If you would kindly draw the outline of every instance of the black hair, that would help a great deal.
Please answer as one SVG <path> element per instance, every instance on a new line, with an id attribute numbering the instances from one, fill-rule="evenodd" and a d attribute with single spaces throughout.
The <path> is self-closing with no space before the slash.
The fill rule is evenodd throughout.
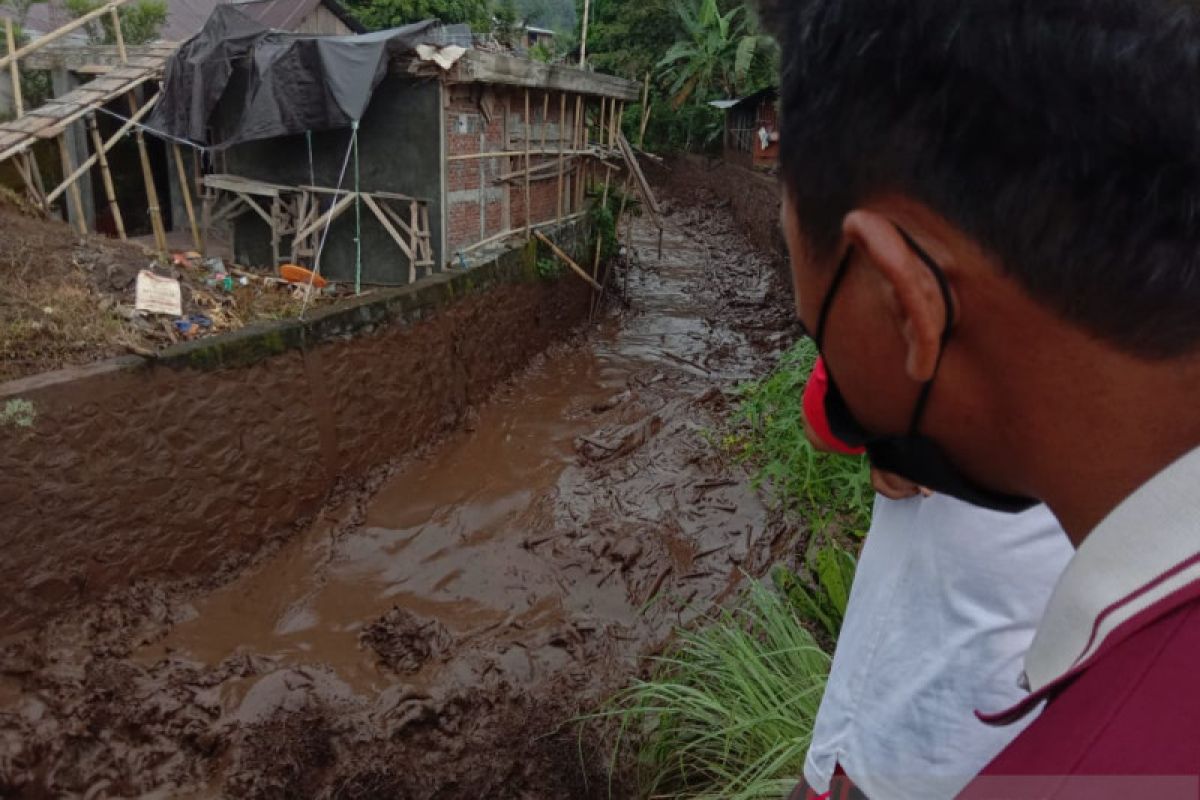
<path id="1" fill-rule="evenodd" d="M 760 11 L 782 47 L 782 171 L 808 244 L 817 257 L 832 261 L 846 213 L 874 195 L 893 191 L 921 201 L 976 239 L 1039 302 L 1098 337 L 1148 359 L 1185 355 L 1200 348 L 1200 7 L 1191 0 L 763 0 Z"/>

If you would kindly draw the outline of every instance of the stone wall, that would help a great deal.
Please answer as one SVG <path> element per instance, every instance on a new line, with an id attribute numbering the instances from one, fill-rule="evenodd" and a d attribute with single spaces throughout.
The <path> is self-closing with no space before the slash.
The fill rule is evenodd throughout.
<path id="1" fill-rule="evenodd" d="M 578 323 L 586 314 L 590 290 L 571 274 L 553 283 L 536 277 L 532 244 L 466 272 L 454 271 L 313 314 L 309 320 L 283 322 L 177 347 L 153 363 L 130 357 L 0 385 L 0 636 L 28 628 L 81 602 L 144 579 L 197 580 L 247 556 L 323 505 L 338 478 L 357 476 L 408 451 L 455 423 L 468 407 L 485 399 L 497 384 Z M 560 243 L 580 256 L 587 250 L 585 225 L 576 222 L 557 234 Z"/>

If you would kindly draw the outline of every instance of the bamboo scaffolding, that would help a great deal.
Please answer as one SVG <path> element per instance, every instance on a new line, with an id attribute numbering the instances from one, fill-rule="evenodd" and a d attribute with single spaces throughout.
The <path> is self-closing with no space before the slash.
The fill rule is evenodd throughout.
<path id="1" fill-rule="evenodd" d="M 649 101 L 649 96 L 651 77 L 651 73 L 647 71 L 644 84 L 642 100 L 642 117 L 640 123 L 638 142 L 638 149 L 642 149 L 644 145 L 644 140 L 647 127 L 651 112 L 651 107 Z"/>
<path id="2" fill-rule="evenodd" d="M 104 143 L 102 150 L 105 154 L 118 144 L 122 137 L 132 129 L 145 116 L 150 112 L 161 96 L 156 94 L 124 123 L 118 131 Z M 99 160 L 99 152 L 93 154 L 86 159 L 52 191 L 45 195 L 47 203 L 52 203 L 66 190 L 70 184 L 75 182 Z"/>
<path id="3" fill-rule="evenodd" d="M 186 169 L 180 145 L 176 143 L 173 146 L 173 153 L 180 184 L 180 189 L 184 202 L 193 238 L 194 247 L 199 251 L 203 243 L 196 216 L 191 191 L 191 182 Z"/>
<path id="4" fill-rule="evenodd" d="M 481 159 L 511 157 L 523 157 L 525 152 L 522 148 L 521 149 L 505 150 L 474 153 L 457 154 L 447 157 L 446 161 L 461 161 Z M 530 149 L 530 156 L 555 156 L 559 155 L 559 150 L 538 150 Z M 578 148 L 567 152 L 566 155 L 591 155 L 595 152 L 591 149 Z"/>
<path id="5" fill-rule="evenodd" d="M 101 17 L 114 11 L 129 2 L 129 0 L 113 0 L 103 6 L 77 18 L 70 23 L 40 38 L 0 59 L 0 69 L 62 38 L 73 31 Z M 118 33 L 121 26 L 116 25 Z"/>
<path id="6" fill-rule="evenodd" d="M 138 148 L 148 202 L 148 209 L 157 247 L 160 253 L 165 257 L 169 249 L 162 217 L 159 197 L 155 182 L 144 135 L 140 127 L 135 127 L 135 137 Z M 126 97 L 131 116 L 138 111 L 138 105 L 134 95 L 131 91 Z"/>
<path id="7" fill-rule="evenodd" d="M 542 120 L 541 131 L 541 151 L 545 152 L 547 149 L 547 135 L 549 108 L 550 94 L 547 90 L 544 94 L 543 110 L 541 120 Z"/>
<path id="8" fill-rule="evenodd" d="M 583 114 L 583 95 L 576 95 L 576 101 L 575 118 L 572 133 L 573 150 L 579 150 L 580 130 L 582 126 Z M 582 164 L 577 164 L 572 173 L 572 202 L 571 209 L 573 213 L 580 210 L 579 196 L 582 179 Z"/>
<path id="9" fill-rule="evenodd" d="M 524 112 L 525 116 L 524 145 L 524 160 L 525 168 L 524 191 L 524 204 L 526 239 L 532 235 L 532 218 L 530 170 L 531 166 L 531 142 L 532 136 L 530 102 L 530 90 L 526 88 L 524 94 Z"/>
<path id="10" fill-rule="evenodd" d="M 557 207 L 556 220 L 561 223 L 564 211 L 564 181 L 566 136 L 565 119 L 567 95 L 564 91 L 560 97 L 559 136 Z"/>
<path id="11" fill-rule="evenodd" d="M 567 254 L 562 250 L 551 240 L 539 231 L 535 231 L 533 235 L 540 241 L 548 246 L 553 253 L 585 281 L 597 291 L 601 291 L 601 286 Z"/>
<path id="12" fill-rule="evenodd" d="M 107 157 L 107 148 L 101 136 L 95 114 L 88 116 L 88 128 L 99 165 L 106 198 L 119 238 L 123 241 L 127 239 L 123 216 L 117 199 L 113 180 Z"/>
<path id="13" fill-rule="evenodd" d="M 82 194 L 76 182 L 71 182 L 70 187 L 70 202 L 74 211 L 73 220 L 79 233 L 84 236 L 88 233 L 87 222 L 83 206 Z M 72 163 L 65 134 L 60 134 L 56 139 L 58 146 L 60 158 L 64 174 L 72 172 Z"/>
<path id="14" fill-rule="evenodd" d="M 15 114 L 18 119 L 22 117 L 24 113 L 19 64 L 15 57 L 9 63 L 14 103 Z M 7 55 L 11 57 L 17 52 L 12 19 L 5 18 L 5 33 L 7 49 Z"/>

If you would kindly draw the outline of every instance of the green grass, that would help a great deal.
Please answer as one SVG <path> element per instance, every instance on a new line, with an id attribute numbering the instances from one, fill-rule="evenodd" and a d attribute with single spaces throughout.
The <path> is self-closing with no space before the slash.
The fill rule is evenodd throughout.
<path id="1" fill-rule="evenodd" d="M 803 425 L 802 394 L 817 355 L 812 340 L 805 338 L 784 354 L 776 371 L 764 379 L 738 387 L 739 400 L 731 417 L 729 430 L 722 440 L 723 448 L 751 468 L 756 487 L 767 487 L 770 497 L 788 513 L 803 516 L 811 529 L 822 530 L 834 521 L 858 536 L 864 534 L 869 525 L 874 493 L 870 481 L 869 465 L 865 457 L 848 457 L 819 452 L 808 442 Z"/>
<path id="2" fill-rule="evenodd" d="M 831 661 L 798 620 L 788 599 L 756 582 L 735 610 L 718 612 L 691 630 L 681 630 L 670 653 L 656 660 L 653 678 L 637 683 L 617 696 L 606 711 L 587 719 L 606 719 L 617 722 L 612 764 L 632 751 L 635 756 L 641 797 L 680 800 L 778 800 L 792 790 L 799 778 Z"/>

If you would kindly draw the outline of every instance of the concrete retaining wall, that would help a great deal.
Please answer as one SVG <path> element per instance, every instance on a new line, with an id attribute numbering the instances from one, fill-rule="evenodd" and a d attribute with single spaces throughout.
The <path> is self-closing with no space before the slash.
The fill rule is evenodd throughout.
<path id="1" fill-rule="evenodd" d="M 307 322 L 289 321 L 179 346 L 151 364 L 131 357 L 0 385 L 0 636 L 28 628 L 77 604 L 145 578 L 199 579 L 256 551 L 296 521 L 320 508 L 339 476 L 353 477 L 405 453 L 458 421 L 461 414 L 550 343 L 560 339 L 586 315 L 590 290 L 571 274 L 553 283 L 538 278 L 534 269 L 536 252 L 532 245 L 465 272 L 439 274 L 414 285 L 369 296 L 353 304 L 316 313 Z M 586 228 L 577 222 L 556 237 L 576 254 L 586 253 Z"/>

